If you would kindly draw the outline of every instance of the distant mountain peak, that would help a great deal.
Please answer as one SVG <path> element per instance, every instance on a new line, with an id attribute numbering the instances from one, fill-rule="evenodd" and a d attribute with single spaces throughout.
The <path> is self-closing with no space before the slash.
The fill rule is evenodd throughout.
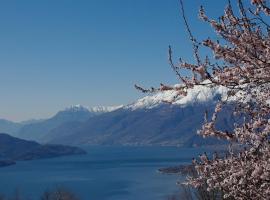
<path id="1" fill-rule="evenodd" d="M 104 113 L 111 112 L 115 110 L 119 109 L 123 107 L 123 105 L 113 106 L 99 106 L 89 107 L 91 108 L 78 104 L 77 105 L 73 105 L 69 107 L 68 107 L 63 111 L 72 112 L 90 112 L 94 114 L 99 114 Z"/>
<path id="2" fill-rule="evenodd" d="M 91 112 L 98 113 L 103 113 L 110 112 L 114 111 L 123 107 L 123 105 L 118 105 L 120 106 L 98 106 L 92 107 L 88 110 Z"/>
<path id="3" fill-rule="evenodd" d="M 175 105 L 179 105 L 183 107 L 196 103 L 202 103 L 212 101 L 216 99 L 214 98 L 220 97 L 224 99 L 227 93 L 227 89 L 225 87 L 221 86 L 207 86 L 199 85 L 187 90 L 187 95 L 185 96 L 178 96 L 177 98 L 177 91 L 168 91 L 158 92 L 154 94 L 143 97 L 143 98 L 139 99 L 133 103 L 126 106 L 124 108 L 133 110 L 140 109 L 151 109 L 158 106 L 162 104 L 164 104 L 164 102 L 173 101 Z M 175 87 L 179 86 L 179 84 L 174 86 Z"/>
<path id="4" fill-rule="evenodd" d="M 203 122 L 203 118 L 206 109 L 210 113 L 214 112 L 216 100 L 226 97 L 227 91 L 225 87 L 206 86 L 196 86 L 191 89 L 187 89 L 187 96 L 177 96 L 177 91 L 171 91 L 159 92 L 139 99 L 133 103 L 125 106 L 99 106 L 88 108 L 81 105 L 70 106 L 67 110 L 72 112 L 61 111 L 53 117 L 42 122 L 23 126 L 20 130 L 17 135 L 22 138 L 34 140 L 44 143 L 50 143 L 73 144 L 77 145 L 86 144 L 103 144 L 108 145 L 112 144 L 133 145 L 186 145 L 190 146 L 204 144 L 201 140 L 201 138 L 195 137 L 198 129 L 200 129 Z M 229 125 L 234 123 L 234 119 L 232 115 L 229 108 L 219 115 L 218 126 L 221 130 L 228 130 Z M 163 102 L 174 100 L 175 107 Z M 77 112 L 82 110 L 88 112 Z M 213 144 L 217 141 L 214 141 L 210 143 Z M 179 87 L 178 84 L 173 87 Z"/>
<path id="5" fill-rule="evenodd" d="M 84 111 L 85 112 L 89 112 L 89 109 L 88 108 L 83 106 L 79 104 L 75 105 L 73 105 L 65 109 L 65 111 L 75 112 L 79 112 Z"/>

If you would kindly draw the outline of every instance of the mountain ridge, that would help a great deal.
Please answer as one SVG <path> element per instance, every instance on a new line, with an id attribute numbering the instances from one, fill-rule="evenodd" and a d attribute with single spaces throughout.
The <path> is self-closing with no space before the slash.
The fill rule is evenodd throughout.
<path id="1" fill-rule="evenodd" d="M 226 89 L 221 86 L 217 87 L 196 86 L 187 90 L 187 95 L 183 96 L 177 95 L 177 91 L 172 91 L 158 92 L 139 99 L 130 104 L 123 106 L 116 106 L 108 108 L 100 107 L 93 108 L 93 112 L 87 108 L 80 105 L 72 106 L 58 113 L 50 119 L 44 120 L 39 123 L 29 124 L 22 127 L 18 134 L 20 138 L 35 140 L 42 143 L 57 143 L 77 145 L 86 144 L 108 144 L 112 145 L 116 144 L 123 145 L 174 145 L 182 146 L 187 144 L 191 146 L 204 145 L 199 136 L 196 135 L 197 130 L 201 127 L 205 111 L 213 112 L 216 102 L 226 97 Z M 229 113 L 221 115 L 219 122 L 219 127 L 226 128 L 223 124 L 232 124 L 234 119 Z M 163 102 L 174 99 L 174 103 L 170 104 Z M 207 142 L 204 143 L 215 143 L 215 141 Z M 173 87 L 179 87 L 178 84 Z"/>

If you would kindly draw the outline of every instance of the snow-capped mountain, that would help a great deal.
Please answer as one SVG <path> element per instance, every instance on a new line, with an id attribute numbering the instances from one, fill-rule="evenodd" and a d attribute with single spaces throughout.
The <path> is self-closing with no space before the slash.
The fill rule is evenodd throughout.
<path id="1" fill-rule="evenodd" d="M 215 87 L 197 86 L 192 89 L 189 89 L 186 96 L 179 96 L 175 98 L 177 92 L 173 91 L 159 92 L 139 99 L 133 103 L 123 106 L 100 106 L 89 108 L 80 105 L 72 106 L 58 113 L 50 119 L 37 123 L 24 126 L 19 133 L 19 137 L 35 140 L 42 143 L 54 143 L 78 145 L 85 144 L 109 144 L 132 145 L 194 145 L 206 142 L 196 135 L 197 130 L 201 127 L 205 110 L 208 110 L 210 114 L 214 109 L 217 100 L 226 97 L 226 89 L 222 87 Z M 218 126 L 222 129 L 229 129 L 234 119 L 230 112 L 224 111 L 218 119 Z M 170 101 L 173 99 L 176 101 L 172 104 L 164 103 L 164 101 Z M 215 140 L 209 142 L 206 144 L 218 142 Z"/>
<path id="2" fill-rule="evenodd" d="M 123 105 L 118 105 L 120 106 L 97 106 L 89 108 L 89 111 L 95 113 L 103 113 L 110 112 L 114 111 L 123 107 Z"/>
<path id="3" fill-rule="evenodd" d="M 187 95 L 185 96 L 179 96 L 177 95 L 177 91 L 169 91 L 159 92 L 155 94 L 146 96 L 138 100 L 133 103 L 126 106 L 123 108 L 135 110 L 138 109 L 151 109 L 155 107 L 159 106 L 165 102 L 169 102 L 173 101 L 174 106 L 175 105 L 179 105 L 182 107 L 200 103 L 203 103 L 215 100 L 218 97 L 222 99 L 226 98 L 227 90 L 226 88 L 222 86 L 208 87 L 200 85 L 199 85 L 187 90 Z M 179 87 L 179 85 L 175 85 L 174 87 Z M 209 83 L 206 81 L 202 83 Z"/>
<path id="4" fill-rule="evenodd" d="M 177 95 L 177 91 L 168 91 L 158 92 L 154 94 L 151 94 L 139 99 L 132 103 L 127 105 L 109 106 L 100 106 L 88 107 L 80 105 L 81 104 L 70 106 L 63 111 L 70 112 L 89 112 L 99 114 L 110 112 L 123 108 L 124 109 L 129 109 L 133 110 L 140 109 L 151 109 L 157 107 L 173 100 L 173 105 L 179 105 L 183 107 L 199 103 L 203 103 L 211 101 L 214 101 L 217 97 L 223 99 L 226 97 L 227 91 L 226 87 L 219 86 L 211 87 L 199 85 L 187 90 L 187 96 L 179 96 L 175 98 Z M 179 87 L 178 84 L 173 87 Z M 208 83 L 207 81 L 202 83 Z"/>
<path id="5" fill-rule="evenodd" d="M 24 139 L 29 139 L 34 140 L 40 142 L 42 142 L 42 138 L 46 136 L 51 130 L 59 126 L 64 123 L 78 122 L 82 122 L 87 120 L 91 117 L 95 116 L 96 114 L 89 111 L 87 108 L 80 105 L 74 105 L 76 106 L 71 106 L 65 109 L 60 111 L 50 118 L 39 122 L 27 124 L 23 126 L 22 127 L 18 132 L 16 135 L 21 138 Z"/>
<path id="6" fill-rule="evenodd" d="M 73 105 L 64 109 L 64 111 L 69 112 L 89 112 L 89 109 L 88 108 L 83 106 L 79 104 L 75 105 Z"/>
<path id="7" fill-rule="evenodd" d="M 115 106 L 98 106 L 88 107 L 78 104 L 77 105 L 73 105 L 69 107 L 68 107 L 63 111 L 74 112 L 80 112 L 84 111 L 86 112 L 90 112 L 94 114 L 97 113 L 95 114 L 100 114 L 108 112 L 110 112 L 114 111 L 123 107 L 123 105 Z"/>
<path id="8" fill-rule="evenodd" d="M 204 112 L 208 110 L 210 114 L 214 109 L 216 101 L 226 97 L 226 89 L 222 87 L 213 87 L 197 86 L 192 89 L 189 89 L 186 96 L 180 96 L 175 99 L 176 91 L 171 91 L 161 92 L 143 97 L 133 103 L 119 108 L 113 111 L 101 114 L 91 118 L 88 120 L 79 124 L 65 124 L 56 128 L 50 133 L 50 137 L 47 141 L 54 143 L 60 143 L 77 145 L 84 144 L 109 144 L 132 145 L 187 145 L 191 146 L 205 144 L 215 144 L 221 141 L 213 140 L 202 140 L 196 133 L 203 123 Z M 231 129 L 230 125 L 234 118 L 225 110 L 219 117 L 217 126 L 221 129 Z M 173 99 L 176 101 L 172 104 L 164 103 L 164 101 L 169 101 Z M 65 133 L 64 137 L 61 133 Z"/>
<path id="9" fill-rule="evenodd" d="M 46 137 L 47 139 L 51 131 L 56 128 L 63 125 L 72 128 L 78 124 L 86 121 L 92 117 L 105 113 L 111 112 L 122 107 L 123 106 L 103 106 L 88 108 L 79 104 L 77 105 L 73 105 L 62 110 L 57 113 L 52 117 L 48 119 L 38 122 L 27 124 L 26 124 L 20 128 L 20 129 L 16 135 L 21 138 L 24 139 L 28 139 L 35 140 L 39 142 L 44 142 Z M 64 135 L 60 133 L 59 133 L 59 135 Z M 72 127 L 70 126 L 72 123 Z"/>

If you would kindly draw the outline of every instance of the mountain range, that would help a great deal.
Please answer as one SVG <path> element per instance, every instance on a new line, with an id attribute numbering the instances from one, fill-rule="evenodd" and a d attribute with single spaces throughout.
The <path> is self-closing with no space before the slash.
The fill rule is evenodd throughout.
<path id="1" fill-rule="evenodd" d="M 204 114 L 206 110 L 211 114 L 217 101 L 226 97 L 226 89 L 222 87 L 213 87 L 197 86 L 192 89 L 189 89 L 186 96 L 177 96 L 176 91 L 170 91 L 160 92 L 146 96 L 130 104 L 112 107 L 104 107 L 102 106 L 89 109 L 79 105 L 71 107 L 59 112 L 55 115 L 48 119 L 25 124 L 19 124 L 10 122 L 10 126 L 0 126 L 0 133 L 4 127 L 10 129 L 9 133 L 20 138 L 34 140 L 41 143 L 45 143 L 75 145 L 94 145 L 98 144 L 107 145 L 169 145 L 186 146 L 209 145 L 223 143 L 215 139 L 209 139 L 205 140 L 196 134 L 197 130 L 202 126 Z M 219 129 L 224 129 L 228 130 L 235 120 L 228 107 L 219 115 L 217 125 Z M 173 100 L 173 104 L 164 103 Z"/>

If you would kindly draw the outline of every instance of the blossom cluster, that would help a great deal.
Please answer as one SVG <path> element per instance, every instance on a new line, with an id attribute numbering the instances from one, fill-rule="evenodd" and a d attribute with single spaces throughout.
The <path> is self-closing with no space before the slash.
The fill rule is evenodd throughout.
<path id="1" fill-rule="evenodd" d="M 249 10 L 244 6 L 242 1 L 238 0 L 239 13 L 235 14 L 234 10 L 230 4 L 226 7 L 223 15 L 217 20 L 208 19 L 202 6 L 198 14 L 202 20 L 210 24 L 220 39 L 215 41 L 209 38 L 202 42 L 199 42 L 193 37 L 184 15 L 186 27 L 193 45 L 194 55 L 196 63 L 187 63 L 180 59 L 180 63 L 176 64 L 172 62 L 172 51 L 169 47 L 169 61 L 182 85 L 176 88 L 163 85 L 157 89 L 146 90 L 139 87 L 143 92 L 152 92 L 157 91 L 177 90 L 179 95 L 186 95 L 187 88 L 192 88 L 197 85 L 205 85 L 210 87 L 217 86 L 222 86 L 228 88 L 227 98 L 217 103 L 215 111 L 211 117 L 205 117 L 205 122 L 198 133 L 205 137 L 216 137 L 230 141 L 231 145 L 237 148 L 231 148 L 227 156 L 218 158 L 216 155 L 210 160 L 206 154 L 201 155 L 199 160 L 193 160 L 198 176 L 188 178 L 188 183 L 196 187 L 206 184 L 209 191 L 214 190 L 222 191 L 223 197 L 233 199 L 251 199 L 255 200 L 270 199 L 270 82 L 270 25 L 267 24 L 268 15 L 270 15 L 270 9 L 265 0 L 252 0 Z M 233 130 L 217 130 L 216 126 L 216 121 L 223 108 L 229 104 L 234 107 L 233 114 L 239 116 L 244 120 L 234 124 Z M 199 47 L 203 47 L 210 48 L 215 56 L 212 62 L 208 57 L 201 59 L 199 56 Z M 193 77 L 183 77 L 181 72 L 184 70 L 189 70 Z M 182 12 L 184 12 L 182 1 L 181 0 Z"/>
<path id="2" fill-rule="evenodd" d="M 200 80 L 193 81 L 192 87 L 207 78 L 215 85 L 221 85 L 228 88 L 227 100 L 217 103 L 215 111 L 210 121 L 206 121 L 199 133 L 205 137 L 212 136 L 228 140 L 233 144 L 238 144 L 237 149 L 231 151 L 226 157 L 209 159 L 206 154 L 200 157 L 200 161 L 194 161 L 195 166 L 198 173 L 198 177 L 189 177 L 189 183 L 196 187 L 206 183 L 209 191 L 217 189 L 223 192 L 224 198 L 245 199 L 270 199 L 270 143 L 269 141 L 270 131 L 270 40 L 269 27 L 264 18 L 259 14 L 263 13 L 269 16 L 270 10 L 267 6 L 265 1 L 257 1 L 253 0 L 252 3 L 255 7 L 255 11 L 245 9 L 242 2 L 238 0 L 238 4 L 240 11 L 239 16 L 235 16 L 231 4 L 226 8 L 223 16 L 221 16 L 219 21 L 209 19 L 201 7 L 200 14 L 201 19 L 209 23 L 221 38 L 223 43 L 209 39 L 204 41 L 203 45 L 211 49 L 216 60 L 222 60 L 224 64 L 219 64 L 213 65 L 206 61 L 204 65 L 191 65 L 184 63 L 179 64 L 186 69 L 190 69 L 194 72 L 200 75 Z M 242 115 L 244 119 L 241 123 L 234 124 L 234 129 L 230 131 L 220 131 L 215 128 L 215 123 L 219 113 L 226 104 L 234 104 L 234 115 Z M 208 72 L 211 67 L 212 73 Z"/>

